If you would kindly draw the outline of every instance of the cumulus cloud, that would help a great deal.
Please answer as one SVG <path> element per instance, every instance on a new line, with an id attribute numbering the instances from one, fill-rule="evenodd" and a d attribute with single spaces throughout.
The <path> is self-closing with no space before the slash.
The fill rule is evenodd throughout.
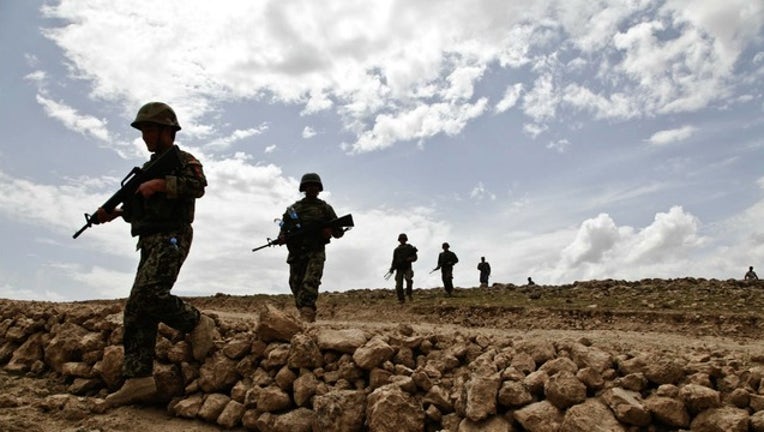
<path id="1" fill-rule="evenodd" d="M 317 134 L 315 130 L 312 128 L 308 126 L 307 126 L 303 129 L 302 133 L 302 137 L 305 139 L 309 139 L 313 137 Z"/>
<path id="2" fill-rule="evenodd" d="M 762 5 L 744 0 L 711 3 L 673 0 L 657 6 L 652 2 L 609 3 L 578 0 L 562 3 L 550 0 L 529 6 L 485 3 L 469 4 L 460 1 L 359 4 L 340 1 L 290 3 L 231 1 L 223 9 L 202 0 L 120 4 L 66 0 L 42 8 L 45 14 L 63 24 L 45 29 L 45 35 L 58 44 L 71 62 L 74 74 L 91 82 L 93 98 L 122 104 L 127 112 L 157 94 L 183 108 L 182 117 L 188 121 L 187 131 L 200 136 L 214 131 L 204 119 L 223 100 L 262 100 L 303 106 L 303 115 L 334 109 L 357 138 L 344 148 L 355 153 L 386 149 L 398 141 L 426 140 L 440 133 L 451 134 L 485 113 L 477 87 L 488 73 L 510 76 L 530 64 L 533 84 L 526 91 L 514 84 L 495 105 L 495 112 L 502 113 L 519 103 L 531 123 L 554 122 L 561 107 L 593 113 L 598 118 L 626 118 L 693 111 L 729 97 L 738 82 L 734 65 L 762 27 Z M 105 138 L 105 129 L 91 119 L 80 119 L 96 137 Z M 557 59 L 564 57 L 587 60 L 570 67 Z M 145 56 L 147 52 L 162 52 L 163 56 Z M 166 22 L 159 26 L 155 17 L 162 16 Z"/>
<path id="3" fill-rule="evenodd" d="M 556 267 L 557 277 L 562 279 L 591 278 L 609 278 L 629 274 L 633 277 L 644 277 L 650 274 L 660 275 L 660 267 L 667 262 L 671 262 L 674 266 L 686 260 L 703 245 L 704 239 L 699 233 L 700 223 L 695 216 L 686 212 L 679 206 L 674 206 L 666 213 L 657 213 L 652 223 L 644 228 L 638 229 L 627 226 L 618 226 L 608 214 L 603 213 L 594 218 L 584 221 L 577 231 L 574 238 L 562 251 Z"/>

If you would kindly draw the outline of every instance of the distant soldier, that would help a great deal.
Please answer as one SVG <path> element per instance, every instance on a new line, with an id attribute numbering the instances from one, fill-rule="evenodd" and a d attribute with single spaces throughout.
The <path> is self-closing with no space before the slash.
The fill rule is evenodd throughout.
<path id="1" fill-rule="evenodd" d="M 389 273 L 395 272 L 396 289 L 396 293 L 398 300 L 401 304 L 405 302 L 405 295 L 411 302 L 413 299 L 413 277 L 414 273 L 411 264 L 417 260 L 417 248 L 412 245 L 407 243 L 408 239 L 406 233 L 401 233 L 398 237 L 399 245 L 394 249 L 392 261 Z M 404 297 L 403 282 L 404 278 L 406 281 L 406 290 Z"/>
<path id="2" fill-rule="evenodd" d="M 337 218 L 334 210 L 328 203 L 318 198 L 319 192 L 323 191 L 323 186 L 319 175 L 315 173 L 307 173 L 302 176 L 298 191 L 304 192 L 305 197 L 288 207 L 282 218 L 283 223 L 278 238 L 279 244 L 287 244 L 288 254 L 287 262 L 290 270 L 289 283 L 298 310 L 302 319 L 308 322 L 314 322 L 316 315 L 316 303 L 326 258 L 325 247 L 332 237 L 339 238 L 344 235 L 344 231 L 341 227 L 333 228 L 329 227 L 289 239 L 287 234 L 292 231 L 296 231 L 301 227 L 309 227 L 329 222 Z"/>
<path id="3" fill-rule="evenodd" d="M 450 246 L 446 241 L 442 245 L 443 252 L 439 254 L 437 266 L 434 270 L 441 270 L 442 279 L 447 296 L 451 296 L 453 292 L 453 266 L 458 263 L 458 259 L 455 253 L 449 250 Z"/>
<path id="4" fill-rule="evenodd" d="M 744 280 L 749 281 L 755 281 L 759 280 L 757 275 L 754 271 L 752 266 L 750 266 L 748 272 L 744 275 Z"/>
<path id="5" fill-rule="evenodd" d="M 531 277 L 528 277 L 527 280 L 528 283 L 527 284 L 528 286 L 532 286 L 536 285 L 534 281 L 533 281 Z"/>
<path id="6" fill-rule="evenodd" d="M 477 264 L 477 269 L 480 273 L 479 274 L 479 279 L 481 287 L 488 287 L 489 277 L 491 272 L 491 268 L 489 263 L 485 261 L 485 257 L 481 257 L 481 262 Z"/>

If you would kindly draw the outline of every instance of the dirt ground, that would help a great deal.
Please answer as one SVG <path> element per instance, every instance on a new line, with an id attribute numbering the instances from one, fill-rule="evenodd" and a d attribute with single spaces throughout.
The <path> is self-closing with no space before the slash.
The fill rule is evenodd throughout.
<path id="1" fill-rule="evenodd" d="M 764 361 L 763 325 L 764 285 L 687 278 L 675 280 L 596 281 L 560 286 L 531 287 L 496 284 L 490 287 L 457 289 L 454 297 L 446 298 L 441 289 L 416 289 L 413 302 L 399 305 L 390 289 L 366 289 L 340 293 L 321 293 L 317 326 L 336 328 L 369 328 L 392 331 L 402 324 L 411 325 L 417 333 L 481 333 L 498 337 L 557 340 L 586 338 L 594 344 L 617 352 L 660 351 L 690 353 L 698 349 L 740 359 L 744 363 L 758 364 Z M 51 396 L 65 392 L 65 383 L 51 373 L 43 378 L 11 375 L 0 369 L 0 432 L 100 432 L 113 431 L 136 432 L 164 431 L 171 432 L 209 432 L 221 430 L 214 425 L 169 416 L 162 407 L 135 406 L 116 409 L 100 414 L 83 415 L 83 410 L 50 407 Z M 294 310 L 290 296 L 218 296 L 187 298 L 191 303 L 224 321 L 230 321 L 248 327 L 255 325 L 258 312 L 266 302 L 289 311 Z M 125 300 L 85 302 L 91 304 L 121 303 Z M 64 307 L 78 308 L 84 303 L 60 304 Z"/>

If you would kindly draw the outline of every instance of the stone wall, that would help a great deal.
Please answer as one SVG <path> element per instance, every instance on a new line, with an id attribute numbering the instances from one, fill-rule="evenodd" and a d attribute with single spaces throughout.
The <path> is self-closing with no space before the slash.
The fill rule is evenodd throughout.
<path id="1" fill-rule="evenodd" d="M 374 331 L 320 324 L 308 327 L 274 307 L 265 306 L 255 321 L 216 319 L 219 336 L 215 350 L 201 363 L 194 361 L 186 337 L 161 324 L 154 374 L 160 394 L 154 403 L 166 405 L 171 415 L 218 424 L 224 428 L 244 427 L 248 430 L 276 432 L 325 431 L 501 431 L 564 432 L 619 431 L 764 431 L 764 367 L 721 352 L 698 350 L 687 352 L 630 351 L 618 352 L 593 345 L 589 340 L 541 340 L 532 338 L 491 336 L 476 332 L 418 334 L 410 325 L 400 324 L 394 330 Z M 25 302 L 1 302 L 0 307 L 0 364 L 10 373 L 44 376 L 50 374 L 66 381 L 69 394 L 49 398 L 48 405 L 76 404 L 96 413 L 103 409 L 101 398 L 121 385 L 121 309 L 119 305 L 67 305 Z"/>

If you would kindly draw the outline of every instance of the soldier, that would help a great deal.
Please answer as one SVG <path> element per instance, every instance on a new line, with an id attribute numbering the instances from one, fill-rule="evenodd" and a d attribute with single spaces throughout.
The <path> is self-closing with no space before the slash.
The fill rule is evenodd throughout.
<path id="1" fill-rule="evenodd" d="M 754 271 L 752 266 L 750 266 L 748 272 L 744 275 L 744 280 L 749 281 L 755 281 L 759 280 L 757 275 Z"/>
<path id="2" fill-rule="evenodd" d="M 295 300 L 295 304 L 302 318 L 308 322 L 314 322 L 316 315 L 316 302 L 326 257 L 325 250 L 325 245 L 330 242 L 330 237 L 339 238 L 344 235 L 344 230 L 340 227 L 333 228 L 329 227 L 312 231 L 305 231 L 305 235 L 287 237 L 288 233 L 300 230 L 306 227 L 322 225 L 337 218 L 334 210 L 329 204 L 318 198 L 318 194 L 323 190 L 322 181 L 317 173 L 308 173 L 303 175 L 298 190 L 305 193 L 305 197 L 295 203 L 287 209 L 283 216 L 281 229 L 278 238 L 279 244 L 286 244 L 289 251 L 287 261 L 290 271 L 289 284 Z"/>
<path id="3" fill-rule="evenodd" d="M 398 237 L 399 245 L 394 249 L 392 261 L 389 273 L 395 272 L 396 292 L 399 303 L 403 304 L 405 300 L 403 286 L 403 280 L 406 279 L 406 295 L 410 301 L 413 301 L 413 277 L 414 273 L 411 264 L 417 260 L 417 248 L 412 245 L 407 243 L 408 239 L 406 233 L 401 233 Z"/>
<path id="4" fill-rule="evenodd" d="M 441 269 L 442 279 L 447 296 L 451 296 L 453 292 L 453 266 L 458 263 L 458 259 L 455 253 L 449 250 L 450 246 L 446 241 L 442 245 L 443 252 L 439 254 L 437 266 L 435 270 Z"/>
<path id="5" fill-rule="evenodd" d="M 527 284 L 528 286 L 532 286 L 536 285 L 535 283 L 530 276 L 527 279 Z"/>
<path id="6" fill-rule="evenodd" d="M 133 286 L 125 306 L 123 319 L 124 327 L 123 341 L 124 351 L 123 374 L 126 380 L 120 389 L 106 397 L 107 405 L 113 407 L 147 400 L 156 393 L 156 384 L 152 375 L 158 324 L 162 322 L 179 331 L 189 334 L 194 359 L 202 361 L 213 346 L 214 320 L 170 293 L 191 245 L 193 233 L 191 225 L 194 218 L 195 200 L 203 195 L 207 184 L 200 162 L 188 152 L 180 151 L 181 166 L 165 177 L 146 181 L 139 186 L 132 200 L 126 200 L 123 206 L 110 213 L 101 208 L 95 213 L 99 223 L 109 222 L 120 216 L 131 225 L 131 235 L 138 238 L 137 247 L 140 251 L 140 260 Z M 161 102 L 151 102 L 140 108 L 131 126 L 141 131 L 143 140 L 152 156 L 149 163 L 173 147 L 176 133 L 181 128 L 171 107 Z"/>
<path id="7" fill-rule="evenodd" d="M 489 263 L 485 261 L 485 257 L 481 257 L 481 262 L 477 264 L 477 269 L 479 272 L 479 279 L 481 287 L 488 287 L 489 277 L 491 272 L 491 268 Z"/>

